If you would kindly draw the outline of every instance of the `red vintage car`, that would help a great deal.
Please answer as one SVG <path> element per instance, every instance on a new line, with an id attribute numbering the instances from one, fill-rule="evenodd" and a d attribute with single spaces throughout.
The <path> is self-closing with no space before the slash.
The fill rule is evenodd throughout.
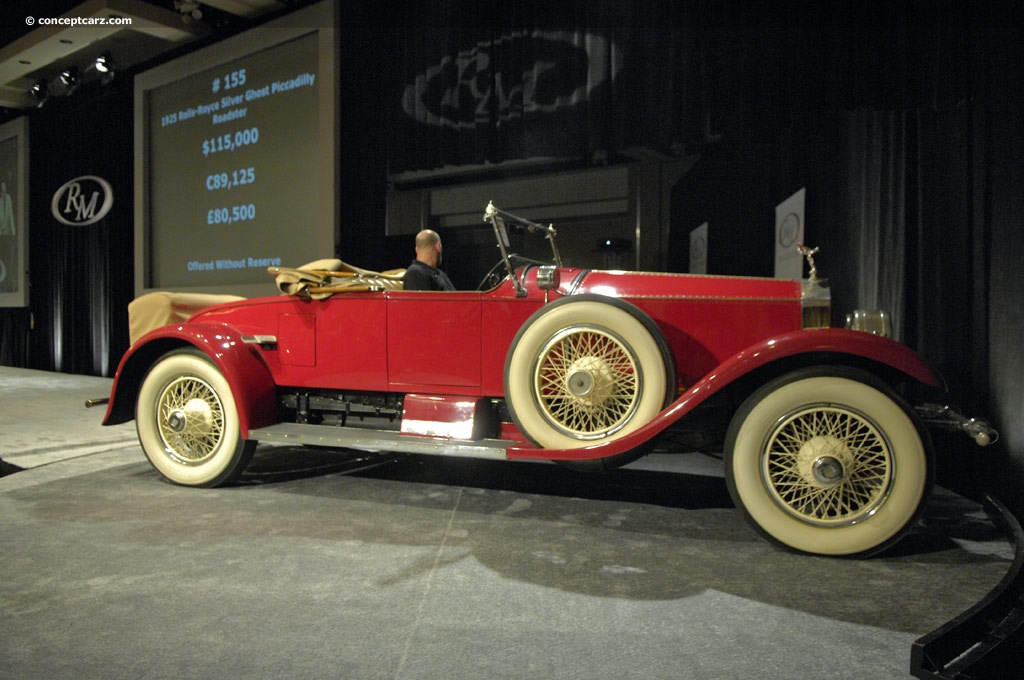
<path id="1" fill-rule="evenodd" d="M 800 281 L 745 277 L 589 270 L 561 266 L 553 229 L 488 206 L 484 217 L 493 228 L 502 259 L 477 291 L 431 293 L 401 290 L 401 272 L 379 274 L 353 268 L 274 269 L 284 295 L 216 304 L 137 338 L 120 362 L 104 424 L 136 420 L 141 445 L 153 466 L 171 482 L 188 486 L 218 486 L 234 481 L 249 462 L 258 441 L 341 447 L 366 451 L 557 461 L 581 467 L 614 467 L 637 459 L 671 428 L 703 426 L 721 442 L 727 486 L 737 506 L 765 537 L 792 550 L 825 555 L 864 556 L 889 546 L 912 526 L 929 495 L 935 464 L 926 424 L 963 429 L 983 445 L 996 435 L 985 422 L 961 416 L 931 395 L 944 393 L 943 379 L 915 352 L 885 336 L 885 315 L 857 313 L 852 328 L 831 328 L 828 296 L 809 249 L 810 278 Z M 551 241 L 552 263 L 524 261 L 508 250 L 507 229 L 525 228 Z"/>

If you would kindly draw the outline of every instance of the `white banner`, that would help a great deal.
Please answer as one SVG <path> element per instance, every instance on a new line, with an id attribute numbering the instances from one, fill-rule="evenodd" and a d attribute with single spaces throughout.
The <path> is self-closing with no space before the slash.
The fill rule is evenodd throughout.
<path id="1" fill-rule="evenodd" d="M 690 232 L 689 272 L 695 274 L 707 274 L 707 269 L 708 226 L 708 222 L 705 222 Z"/>
<path id="2" fill-rule="evenodd" d="M 798 253 L 797 246 L 804 240 L 805 195 L 806 189 L 802 188 L 777 206 L 775 210 L 776 221 L 775 256 L 775 278 L 786 279 L 801 279 L 803 274 L 803 266 L 804 258 Z"/>

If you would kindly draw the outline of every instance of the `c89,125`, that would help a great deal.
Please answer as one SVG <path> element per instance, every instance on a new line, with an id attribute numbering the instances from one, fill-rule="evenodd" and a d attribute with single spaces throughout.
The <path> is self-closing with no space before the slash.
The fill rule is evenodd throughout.
<path id="1" fill-rule="evenodd" d="M 207 176 L 205 182 L 205 186 L 208 191 L 213 191 L 232 188 L 247 185 L 254 183 L 256 174 L 254 167 L 248 167 L 226 172 L 215 173 Z"/>

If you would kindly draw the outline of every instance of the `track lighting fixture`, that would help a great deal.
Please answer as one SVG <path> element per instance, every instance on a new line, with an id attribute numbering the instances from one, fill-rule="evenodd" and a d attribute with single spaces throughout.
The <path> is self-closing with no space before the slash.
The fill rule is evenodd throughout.
<path id="1" fill-rule="evenodd" d="M 114 77 L 115 73 L 113 60 L 109 51 L 105 51 L 82 68 L 73 65 L 64 67 L 59 73 L 47 73 L 53 79 L 40 78 L 29 88 L 27 93 L 36 106 L 40 107 L 49 99 L 73 95 L 82 85 L 90 87 L 94 84 L 104 85 L 110 82 Z"/>
<path id="2" fill-rule="evenodd" d="M 81 75 L 78 67 L 68 67 L 61 71 L 59 75 L 58 82 L 59 90 L 58 94 L 69 95 L 73 93 L 78 87 L 81 81 Z"/>
<path id="3" fill-rule="evenodd" d="M 29 88 L 29 94 L 36 103 L 37 106 L 43 106 L 49 95 L 49 82 L 45 79 L 39 79 Z"/>
<path id="4" fill-rule="evenodd" d="M 201 5 L 197 0 L 175 0 L 174 7 L 183 15 L 183 19 L 190 18 L 196 21 L 201 20 L 203 16 Z"/>
<path id="5" fill-rule="evenodd" d="M 110 52 L 104 52 L 95 59 L 94 66 L 97 71 L 104 74 L 112 72 L 114 67 Z"/>

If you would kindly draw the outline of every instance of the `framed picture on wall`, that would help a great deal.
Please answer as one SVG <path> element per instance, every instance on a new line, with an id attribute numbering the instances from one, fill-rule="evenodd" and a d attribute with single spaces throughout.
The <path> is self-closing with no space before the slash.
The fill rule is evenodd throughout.
<path id="1" fill-rule="evenodd" d="M 28 303 L 28 254 L 27 250 L 28 212 L 28 131 L 27 118 L 22 117 L 0 126 L 0 307 L 25 307 Z"/>

